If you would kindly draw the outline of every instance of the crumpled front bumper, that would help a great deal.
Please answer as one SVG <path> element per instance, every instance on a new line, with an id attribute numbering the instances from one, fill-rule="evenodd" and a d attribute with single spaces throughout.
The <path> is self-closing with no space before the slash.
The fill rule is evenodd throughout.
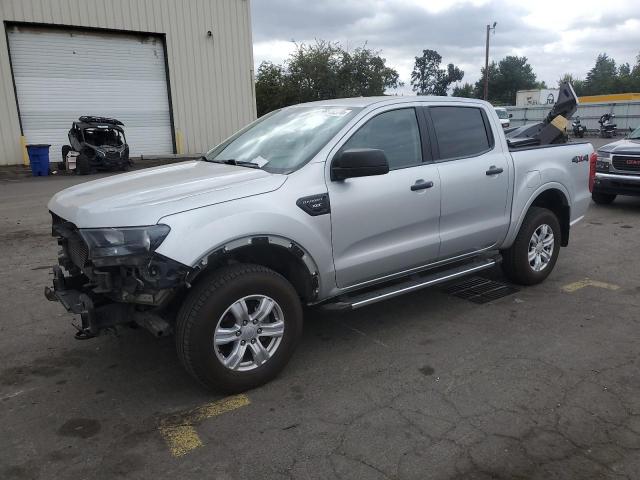
<path id="1" fill-rule="evenodd" d="M 82 277 L 65 277 L 60 266 L 53 266 L 53 281 L 52 286 L 46 286 L 44 292 L 46 298 L 50 301 L 60 302 L 68 312 L 79 315 L 81 319 L 81 325 L 77 326 L 76 338 L 88 338 L 98 335 L 101 330 L 136 321 L 134 306 L 130 304 L 110 302 L 104 303 L 96 300 L 91 290 L 85 287 L 81 281 Z"/>

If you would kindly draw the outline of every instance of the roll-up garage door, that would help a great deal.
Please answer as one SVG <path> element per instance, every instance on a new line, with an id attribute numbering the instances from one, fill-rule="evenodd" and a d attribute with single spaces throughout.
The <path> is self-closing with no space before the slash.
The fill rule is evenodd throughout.
<path id="1" fill-rule="evenodd" d="M 68 143 L 67 135 L 73 121 L 83 114 L 116 118 L 125 124 L 125 133 L 132 156 L 173 153 L 173 144 L 163 43 L 161 37 L 39 27 L 10 26 L 8 30 L 9 47 L 23 131 L 28 144 L 51 144 L 51 161 L 59 161 L 61 157 L 61 146 Z"/>

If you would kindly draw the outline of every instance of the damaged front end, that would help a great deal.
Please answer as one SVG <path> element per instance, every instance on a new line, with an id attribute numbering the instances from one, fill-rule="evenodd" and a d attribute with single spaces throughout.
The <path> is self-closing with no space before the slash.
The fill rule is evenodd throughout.
<path id="1" fill-rule="evenodd" d="M 188 284 L 193 269 L 154 252 L 169 233 L 170 227 L 161 224 L 141 227 L 82 229 L 52 213 L 52 236 L 57 237 L 60 248 L 59 265 L 53 268 L 53 286 L 44 288 L 46 299 L 60 302 L 70 312 L 81 315 L 81 324 L 78 328 L 77 338 L 91 338 L 106 329 L 111 329 L 118 325 L 133 324 L 143 326 L 158 336 L 170 334 L 174 302 Z"/>

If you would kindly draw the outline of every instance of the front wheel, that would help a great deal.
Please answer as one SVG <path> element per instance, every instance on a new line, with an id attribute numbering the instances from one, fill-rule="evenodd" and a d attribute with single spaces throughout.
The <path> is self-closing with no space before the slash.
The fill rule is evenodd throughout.
<path id="1" fill-rule="evenodd" d="M 191 291 L 179 312 L 176 324 L 176 343 L 178 355 L 186 370 L 205 387 L 229 393 L 236 393 L 256 387 L 273 379 L 286 365 L 299 341 L 302 330 L 302 306 L 296 291 L 284 277 L 269 269 L 258 265 L 244 264 L 235 264 L 223 268 L 202 279 L 198 285 Z"/>
<path id="2" fill-rule="evenodd" d="M 596 204 L 603 205 L 607 205 L 612 203 L 615 199 L 617 195 L 615 194 L 607 194 L 603 193 L 593 192 L 592 195 L 592 199 Z"/>
<path id="3" fill-rule="evenodd" d="M 555 214 L 546 208 L 536 207 L 531 207 L 524 219 L 513 245 L 503 252 L 503 260 L 502 267 L 505 274 L 511 281 L 524 285 L 533 285 L 542 282 L 550 274 L 554 267 L 558 257 L 561 239 L 560 225 Z"/>
<path id="4" fill-rule="evenodd" d="M 87 156 L 81 153 L 76 159 L 76 173 L 79 175 L 86 175 L 91 174 L 92 170 L 90 162 Z"/>

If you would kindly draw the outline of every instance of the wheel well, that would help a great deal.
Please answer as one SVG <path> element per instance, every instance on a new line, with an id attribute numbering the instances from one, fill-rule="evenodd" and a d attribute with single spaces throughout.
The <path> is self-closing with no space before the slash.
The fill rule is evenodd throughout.
<path id="1" fill-rule="evenodd" d="M 561 232 L 561 246 L 568 246 L 570 225 L 570 208 L 566 197 L 563 192 L 557 189 L 549 189 L 539 194 L 531 205 L 545 208 L 552 211 L 556 216 L 560 224 Z"/>
<path id="2" fill-rule="evenodd" d="M 300 255 L 305 253 L 298 247 L 286 248 L 282 246 L 266 242 L 258 244 L 253 244 L 236 248 L 228 251 L 224 250 L 214 253 L 209 259 L 207 270 L 231 263 L 250 263 L 264 266 L 275 271 L 287 279 L 296 290 L 303 301 L 308 301 L 313 299 L 317 293 L 318 279 L 316 272 L 310 272 L 306 265 L 302 260 Z"/>

